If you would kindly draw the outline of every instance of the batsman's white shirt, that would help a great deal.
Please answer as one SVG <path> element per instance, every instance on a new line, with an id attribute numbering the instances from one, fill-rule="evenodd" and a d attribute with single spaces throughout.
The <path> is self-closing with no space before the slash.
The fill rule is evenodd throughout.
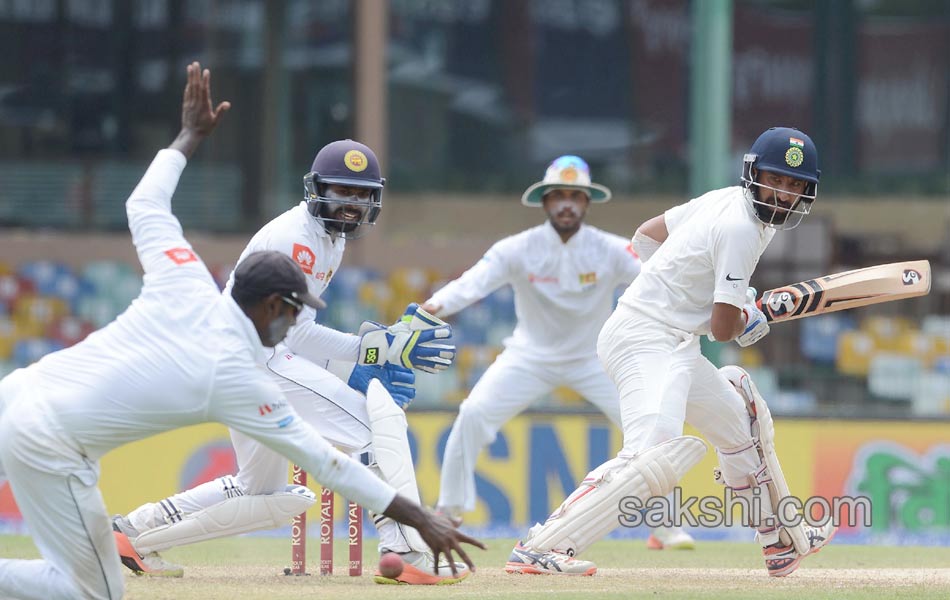
<path id="1" fill-rule="evenodd" d="M 761 256 L 776 231 L 763 226 L 757 219 L 742 187 L 731 187 L 713 191 L 669 210 L 664 215 L 669 235 L 651 259 L 644 264 L 641 275 L 632 283 L 618 303 L 633 308 L 675 328 L 700 335 L 709 333 L 712 307 L 715 302 L 730 304 L 740 308 L 745 304 L 750 278 Z"/>
<path id="2" fill-rule="evenodd" d="M 620 414 L 617 393 L 595 354 L 596 334 L 610 313 L 616 288 L 635 279 L 641 268 L 629 240 L 584 224 L 565 244 L 549 222 L 497 242 L 476 265 L 435 293 L 429 301 L 441 303 L 440 316 L 452 314 L 507 284 L 513 287 L 517 324 L 513 335 L 505 341 L 506 349 L 485 372 L 462 405 L 447 442 L 443 460 L 439 505 L 448 509 L 474 510 L 476 497 L 474 464 L 481 449 L 493 440 L 503 424 L 558 386 L 570 387 L 592 403 L 619 426 Z"/>
<path id="3" fill-rule="evenodd" d="M 256 439 L 303 466 L 315 479 L 375 511 L 382 511 L 394 497 L 395 490 L 331 446 L 289 406 L 273 381 L 260 366 L 265 351 L 251 322 L 228 294 L 221 295 L 209 272 L 183 236 L 179 222 L 171 213 L 171 198 L 187 160 L 178 150 L 161 150 L 126 204 L 133 241 L 145 273 L 142 293 L 114 322 L 75 346 L 47 356 L 0 384 L 2 415 L 0 419 L 0 462 L 44 561 L 0 560 L 0 597 L 34 598 L 121 597 L 122 574 L 108 516 L 97 489 L 98 459 L 113 448 L 160 432 L 215 420 Z"/>
<path id="4" fill-rule="evenodd" d="M 757 457 L 743 454 L 752 445 L 745 405 L 732 386 L 700 352 L 700 336 L 709 332 L 713 305 L 718 302 L 740 307 L 746 302 L 745 293 L 756 264 L 775 232 L 760 223 L 740 186 L 716 190 L 665 212 L 668 236 L 621 298 L 599 336 L 597 352 L 619 390 L 624 432 L 624 446 L 620 457 L 632 457 L 639 451 L 682 434 L 684 420 L 694 426 L 724 455 L 720 466 L 734 481 L 738 472 L 750 473 L 757 465 Z"/>

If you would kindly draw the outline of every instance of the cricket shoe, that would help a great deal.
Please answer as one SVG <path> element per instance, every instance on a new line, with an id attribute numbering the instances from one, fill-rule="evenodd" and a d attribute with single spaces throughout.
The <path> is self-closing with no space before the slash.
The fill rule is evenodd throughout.
<path id="1" fill-rule="evenodd" d="M 695 549 L 695 539 L 681 527 L 658 527 L 653 529 L 646 543 L 648 549 L 659 550 L 667 549 L 684 550 L 691 550 Z"/>
<path id="2" fill-rule="evenodd" d="M 374 575 L 374 581 L 379 584 L 400 585 L 449 585 L 459 583 L 472 573 L 466 564 L 461 562 L 455 562 L 457 575 L 453 575 L 449 563 L 444 557 L 440 557 L 437 571 L 436 569 L 433 554 L 413 551 L 399 554 L 404 563 L 402 573 L 396 578 L 383 577 L 377 569 Z M 381 555 L 388 551 L 382 550 Z"/>
<path id="3" fill-rule="evenodd" d="M 597 567 L 593 562 L 576 559 L 568 554 L 552 551 L 542 552 L 525 547 L 519 542 L 512 551 L 505 568 L 506 572 L 514 574 L 545 574 L 591 576 L 596 573 Z"/>
<path id="4" fill-rule="evenodd" d="M 122 563 L 138 576 L 145 575 L 155 577 L 171 577 L 178 578 L 183 577 L 184 570 L 182 566 L 173 564 L 166 561 L 156 552 L 151 552 L 145 555 L 139 554 L 130 539 L 138 537 L 139 533 L 127 518 L 121 515 L 115 515 L 112 520 L 113 533 Z"/>
<path id="5" fill-rule="evenodd" d="M 774 545 L 763 548 L 764 557 L 769 576 L 774 577 L 784 577 L 794 572 L 805 557 L 815 554 L 831 541 L 837 529 L 830 521 L 828 523 L 821 527 L 805 526 L 805 533 L 810 545 L 810 550 L 804 554 L 799 553 L 793 545 L 786 546 Z"/>

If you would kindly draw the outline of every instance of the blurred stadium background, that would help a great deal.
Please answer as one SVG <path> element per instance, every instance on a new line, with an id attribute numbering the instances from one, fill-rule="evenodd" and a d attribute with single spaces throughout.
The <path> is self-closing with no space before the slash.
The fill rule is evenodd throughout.
<path id="1" fill-rule="evenodd" d="M 225 123 L 187 167 L 174 206 L 196 248 L 222 281 L 253 231 L 301 199 L 301 181 L 317 149 L 330 140 L 351 136 L 376 148 L 388 178 L 380 224 L 368 236 L 349 245 L 343 267 L 333 278 L 321 322 L 351 332 L 365 319 L 387 321 L 469 266 L 496 240 L 544 220 L 541 212 L 519 206 L 518 197 L 556 155 L 576 152 L 591 162 L 595 180 L 611 186 L 617 199 L 592 210 L 588 222 L 627 237 L 644 220 L 702 191 L 737 181 L 742 154 L 764 127 L 794 125 L 813 135 L 823 171 L 816 210 L 797 230 L 777 235 L 752 281 L 760 290 L 850 268 L 926 257 L 934 266 L 934 289 L 928 297 L 778 325 L 765 341 L 749 349 L 710 343 L 704 349 L 715 362 L 748 367 L 776 413 L 790 418 L 779 427 L 794 486 L 805 494 L 869 493 L 881 512 L 874 539 L 950 544 L 950 2 L 945 0 L 541 0 L 38 0 L 0 3 L 0 120 L 0 375 L 77 341 L 121 312 L 138 291 L 140 273 L 127 233 L 123 203 L 156 150 L 176 134 L 185 63 L 196 59 L 212 70 L 214 97 L 234 103 Z M 608 456 L 619 440 L 574 392 L 559 389 L 533 413 L 507 427 L 479 466 L 480 506 L 473 525 L 516 528 L 545 514 L 585 472 Z M 410 418 L 424 499 L 435 501 L 440 453 L 454 409 L 493 358 L 515 323 L 510 290 L 503 289 L 453 318 L 461 349 L 457 368 L 447 375 L 422 377 Z M 104 463 L 103 489 L 111 510 L 122 511 L 234 468 L 225 431 L 211 426 L 120 450 Z M 16 511 L 7 490 L 0 490 L 0 518 L 16 527 Z M 152 469 L 138 467 L 159 448 L 169 459 Z M 708 470 L 694 478 L 696 491 L 708 488 Z"/>

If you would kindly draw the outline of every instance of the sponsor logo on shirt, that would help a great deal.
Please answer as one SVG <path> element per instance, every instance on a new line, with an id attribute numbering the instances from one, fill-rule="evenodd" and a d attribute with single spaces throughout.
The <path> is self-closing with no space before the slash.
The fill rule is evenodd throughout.
<path id="1" fill-rule="evenodd" d="M 528 281 L 531 283 L 558 283 L 558 277 L 551 277 L 539 276 L 529 272 L 528 277 Z"/>
<path id="2" fill-rule="evenodd" d="M 279 401 L 275 402 L 261 405 L 258 407 L 260 416 L 264 416 L 270 413 L 278 410 L 285 407 L 286 403 L 283 401 Z"/>
<path id="3" fill-rule="evenodd" d="M 596 272 L 590 272 L 588 273 L 583 273 L 579 274 L 579 282 L 583 285 L 587 285 L 596 284 L 597 278 Z"/>
<path id="4" fill-rule="evenodd" d="M 313 268 L 315 261 L 315 254 L 310 248 L 304 245 L 295 243 L 292 250 L 292 257 L 297 263 L 305 274 L 313 274 Z"/>
<path id="5" fill-rule="evenodd" d="M 187 248 L 173 248 L 165 251 L 165 253 L 176 265 L 181 265 L 190 262 L 197 262 L 198 258 L 191 249 Z"/>

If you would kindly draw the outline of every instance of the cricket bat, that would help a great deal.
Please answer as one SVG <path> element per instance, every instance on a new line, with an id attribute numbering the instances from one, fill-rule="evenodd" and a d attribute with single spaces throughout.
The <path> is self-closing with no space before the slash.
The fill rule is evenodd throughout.
<path id="1" fill-rule="evenodd" d="M 824 276 L 766 291 L 757 303 L 769 322 L 780 322 L 880 303 L 925 295 L 929 293 L 931 286 L 931 268 L 928 260 L 921 260 L 878 265 Z"/>

